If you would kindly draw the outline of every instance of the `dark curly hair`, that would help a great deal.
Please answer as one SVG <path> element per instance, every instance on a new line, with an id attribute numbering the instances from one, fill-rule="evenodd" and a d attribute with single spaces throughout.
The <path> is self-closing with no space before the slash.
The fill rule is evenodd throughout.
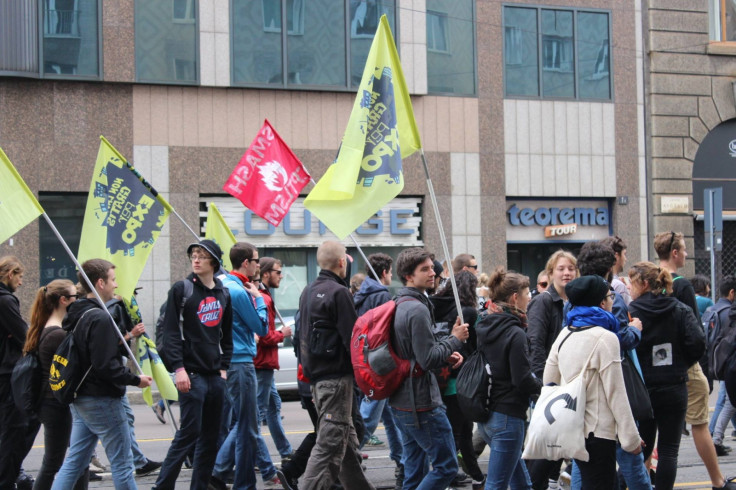
<path id="1" fill-rule="evenodd" d="M 463 270 L 455 275 L 455 280 L 458 290 L 458 295 L 460 300 L 461 306 L 477 306 L 477 294 L 476 290 L 478 283 L 477 277 L 472 273 L 466 270 Z M 453 290 L 451 282 L 447 281 L 441 290 L 435 295 L 439 297 L 449 297 L 453 296 Z"/>
<path id="2" fill-rule="evenodd" d="M 584 244 L 581 248 L 577 257 L 579 270 L 581 276 L 592 275 L 599 275 L 608 281 L 611 269 L 616 261 L 614 250 L 611 246 L 597 241 L 591 241 Z"/>

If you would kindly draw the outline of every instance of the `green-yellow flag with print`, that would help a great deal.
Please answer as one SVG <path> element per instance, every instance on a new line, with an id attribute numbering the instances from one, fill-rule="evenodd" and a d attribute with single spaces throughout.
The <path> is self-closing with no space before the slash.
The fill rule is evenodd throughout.
<path id="1" fill-rule="evenodd" d="M 0 244 L 15 234 L 44 212 L 40 205 L 2 149 L 0 147 Z"/>
<path id="2" fill-rule="evenodd" d="M 107 140 L 102 136 L 86 206 L 78 256 L 80 263 L 93 258 L 106 259 L 116 265 L 117 294 L 124 298 L 132 297 L 135 288 L 154 244 L 171 212 L 171 206 L 157 193 Z"/>
<path id="3" fill-rule="evenodd" d="M 231 230 L 227 225 L 223 217 L 217 208 L 214 203 L 210 202 L 208 208 L 207 221 L 206 223 L 205 238 L 215 241 L 220 247 L 223 253 L 222 261 L 224 268 L 228 271 L 232 271 L 232 265 L 229 256 L 229 251 L 236 242 L 236 240 Z"/>
<path id="4" fill-rule="evenodd" d="M 422 148 L 405 80 L 387 18 L 383 15 L 376 32 L 366 63 L 358 91 L 337 158 L 304 201 L 304 205 L 326 225 L 338 238 L 343 239 L 400 193 L 404 186 L 402 160 Z"/>

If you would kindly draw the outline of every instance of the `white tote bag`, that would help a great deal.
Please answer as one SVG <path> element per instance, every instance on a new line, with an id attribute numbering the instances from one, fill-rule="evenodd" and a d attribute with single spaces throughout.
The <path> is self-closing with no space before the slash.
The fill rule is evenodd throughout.
<path id="1" fill-rule="evenodd" d="M 542 459 L 554 461 L 565 458 L 572 458 L 587 462 L 590 456 L 585 448 L 584 422 L 586 401 L 586 387 L 584 373 L 588 366 L 592 351 L 579 374 L 571 382 L 556 386 L 544 386 L 531 416 L 526 443 L 522 458 L 527 460 Z"/>

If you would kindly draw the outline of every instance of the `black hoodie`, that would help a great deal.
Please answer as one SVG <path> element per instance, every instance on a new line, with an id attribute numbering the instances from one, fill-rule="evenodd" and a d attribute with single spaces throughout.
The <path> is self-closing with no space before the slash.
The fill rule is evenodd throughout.
<path id="1" fill-rule="evenodd" d="M 482 316 L 476 326 L 479 348 L 491 366 L 492 375 L 491 410 L 497 412 L 525 420 L 530 398 L 541 393 L 542 380 L 534 375 L 531 368 L 529 342 L 519 317 L 508 312 L 499 312 Z"/>
<path id="2" fill-rule="evenodd" d="M 76 301 L 69 306 L 67 313 L 62 323 L 62 328 L 69 334 L 71 329 L 79 349 L 82 367 L 85 371 L 91 364 L 92 368 L 77 393 L 81 395 L 104 397 L 122 397 L 125 393 L 126 385 L 135 386 L 140 385 L 140 378 L 131 372 L 123 363 L 119 348 L 120 339 L 116 331 L 117 327 L 95 299 L 84 298 Z"/>
<path id="3" fill-rule="evenodd" d="M 629 306 L 630 314 L 640 319 L 643 325 L 641 341 L 636 349 L 645 383 L 648 387 L 660 385 L 673 385 L 687 382 L 687 370 L 703 355 L 706 346 L 704 332 L 692 309 L 674 297 L 658 295 L 648 292 L 631 302 Z"/>
<path id="4" fill-rule="evenodd" d="M 19 301 L 17 297 L 10 291 L 4 283 L 0 282 L 0 375 L 10 376 L 16 363 L 21 356 L 26 337 L 27 325 L 20 314 Z"/>
<path id="5" fill-rule="evenodd" d="M 458 315 L 454 296 L 435 296 L 428 297 L 434 308 L 435 322 L 448 322 L 450 333 Z M 478 311 L 475 305 L 471 306 L 462 306 L 463 319 L 469 326 L 469 337 L 459 352 L 466 358 L 476 350 L 477 342 L 477 335 L 475 330 L 475 326 L 478 316 Z M 455 378 L 459 369 L 452 373 Z"/>

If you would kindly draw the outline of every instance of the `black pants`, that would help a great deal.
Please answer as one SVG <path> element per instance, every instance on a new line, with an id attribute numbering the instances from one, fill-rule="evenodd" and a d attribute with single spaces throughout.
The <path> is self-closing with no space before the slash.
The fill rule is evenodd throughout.
<path id="1" fill-rule="evenodd" d="M 61 404 L 54 399 L 44 399 L 39 410 L 39 418 L 44 427 L 44 444 L 45 450 L 41 467 L 34 485 L 34 490 L 49 490 L 53 483 L 55 476 L 63 462 L 68 448 L 72 426 L 72 417 L 69 407 Z M 88 467 L 74 486 L 74 490 L 86 490 L 88 486 Z"/>
<path id="2" fill-rule="evenodd" d="M 555 461 L 543 460 L 531 460 L 526 461 L 527 467 L 532 483 L 532 488 L 535 490 L 546 490 L 548 487 L 548 480 L 551 479 L 557 481 L 559 478 L 562 462 L 562 460 Z"/>
<path id="3" fill-rule="evenodd" d="M 459 406 L 456 395 L 443 396 L 442 399 L 446 406 L 446 413 L 452 428 L 454 440 L 456 447 L 460 452 L 468 472 L 474 481 L 482 481 L 484 477 L 483 473 L 479 467 L 472 443 L 473 428 L 473 424 L 472 420 L 464 416 Z"/>
<path id="4" fill-rule="evenodd" d="M 613 440 L 598 438 L 591 433 L 586 440 L 585 445 L 589 455 L 589 461 L 574 460 L 580 470 L 582 483 L 582 488 L 589 490 L 615 490 L 617 481 L 616 472 L 616 442 Z"/>
<path id="5" fill-rule="evenodd" d="M 0 489 L 11 489 L 15 487 L 15 482 L 19 474 L 22 462 L 30 450 L 40 426 L 37 417 L 30 417 L 17 409 L 14 403 L 13 399 L 9 374 L 0 376 Z"/>
<path id="6" fill-rule="evenodd" d="M 646 445 L 644 449 L 644 456 L 645 460 L 650 456 L 654 448 L 655 438 L 657 438 L 658 460 L 655 483 L 657 490 L 665 490 L 672 489 L 676 479 L 679 450 L 683 425 L 687 408 L 687 385 L 683 383 L 678 385 L 662 386 L 656 386 L 648 388 L 654 415 L 654 420 L 640 422 L 640 434 Z"/>

